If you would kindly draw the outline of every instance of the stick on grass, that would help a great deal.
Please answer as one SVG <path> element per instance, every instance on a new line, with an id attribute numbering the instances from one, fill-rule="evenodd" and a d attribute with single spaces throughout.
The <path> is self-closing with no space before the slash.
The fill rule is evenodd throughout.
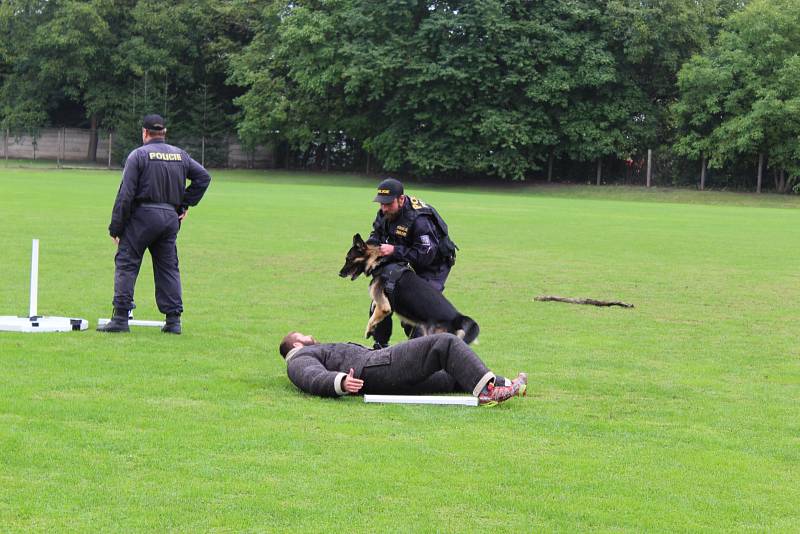
<path id="1" fill-rule="evenodd" d="M 597 306 L 618 306 L 626 308 L 634 308 L 635 305 L 619 301 L 606 301 L 587 298 L 574 298 L 546 295 L 534 297 L 534 301 L 553 301 L 577 304 L 585 304 Z"/>

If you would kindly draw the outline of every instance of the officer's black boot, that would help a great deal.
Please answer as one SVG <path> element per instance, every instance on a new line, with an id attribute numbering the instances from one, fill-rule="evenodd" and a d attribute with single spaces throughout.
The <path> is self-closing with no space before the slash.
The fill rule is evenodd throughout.
<path id="1" fill-rule="evenodd" d="M 177 334 L 181 334 L 181 327 L 180 314 L 166 314 L 166 322 L 164 327 L 160 330 L 165 333 Z"/>
<path id="2" fill-rule="evenodd" d="M 106 325 L 97 327 L 97 331 L 113 333 L 126 333 L 130 331 L 128 321 L 128 310 L 124 310 L 115 308 L 111 320 Z"/>
<path id="3" fill-rule="evenodd" d="M 373 334 L 374 343 L 373 348 L 376 349 L 384 348 L 388 347 L 392 331 L 392 319 L 390 315 L 376 325 Z"/>
<path id="4" fill-rule="evenodd" d="M 388 347 L 390 338 L 392 333 L 392 319 L 391 315 L 386 317 L 380 322 L 375 327 L 372 334 L 374 341 L 373 349 L 379 349 Z M 373 302 L 370 307 L 370 317 L 372 314 L 376 304 Z"/>

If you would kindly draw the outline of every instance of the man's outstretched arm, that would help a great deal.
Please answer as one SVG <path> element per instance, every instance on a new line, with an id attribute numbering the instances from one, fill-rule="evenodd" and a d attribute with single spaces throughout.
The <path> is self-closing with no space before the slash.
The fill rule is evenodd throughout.
<path id="1" fill-rule="evenodd" d="M 335 397 L 347 394 L 346 386 L 344 380 L 348 375 L 342 372 L 330 371 L 325 368 L 320 361 L 310 355 L 298 354 L 288 363 L 287 372 L 290 379 L 298 388 L 307 393 L 324 397 Z"/>

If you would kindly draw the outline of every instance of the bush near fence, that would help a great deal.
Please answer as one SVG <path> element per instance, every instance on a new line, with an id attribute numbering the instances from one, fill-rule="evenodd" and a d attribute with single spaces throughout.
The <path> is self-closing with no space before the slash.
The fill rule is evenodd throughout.
<path id="1" fill-rule="evenodd" d="M 370 160 L 369 156 L 354 140 L 329 147 L 311 144 L 307 150 L 290 150 L 284 142 L 273 146 L 258 146 L 252 150 L 246 149 L 234 134 L 221 137 L 190 137 L 170 136 L 168 141 L 183 148 L 198 161 L 211 168 L 233 168 L 266 169 L 282 168 L 375 173 L 381 171 L 380 162 Z M 701 162 L 688 160 L 674 153 L 671 146 L 660 146 L 651 151 L 652 161 L 651 181 L 647 180 L 647 152 L 632 155 L 628 162 L 616 157 L 602 158 L 598 169 L 598 163 L 556 159 L 550 169 L 544 161 L 541 169 L 526 178 L 534 180 L 564 182 L 691 187 L 703 188 L 701 181 Z M 91 138 L 91 130 L 79 128 L 10 129 L 2 132 L 2 145 L 0 155 L 3 159 L 53 161 L 63 165 L 85 164 L 113 168 L 121 167 L 129 151 L 141 142 L 134 131 L 123 137 L 107 131 L 98 131 L 98 142 L 95 161 L 90 163 L 88 152 Z M 704 188 L 716 189 L 753 190 L 756 183 L 757 159 L 722 169 L 706 169 Z M 773 172 L 764 172 L 763 190 L 780 191 Z M 458 173 L 443 179 L 469 180 L 475 178 Z"/>

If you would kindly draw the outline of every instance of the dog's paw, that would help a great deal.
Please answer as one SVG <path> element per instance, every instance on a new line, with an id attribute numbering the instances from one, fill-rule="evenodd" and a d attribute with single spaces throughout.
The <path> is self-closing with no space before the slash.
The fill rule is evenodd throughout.
<path id="1" fill-rule="evenodd" d="M 456 336 L 461 339 L 464 339 L 466 333 L 464 329 L 458 329 L 455 333 Z"/>

